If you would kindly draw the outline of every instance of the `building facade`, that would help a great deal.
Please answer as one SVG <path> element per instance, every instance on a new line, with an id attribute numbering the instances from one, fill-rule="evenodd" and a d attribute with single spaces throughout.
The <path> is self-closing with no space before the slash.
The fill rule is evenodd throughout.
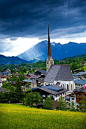
<path id="1" fill-rule="evenodd" d="M 86 89 L 81 89 L 81 90 L 73 92 L 73 93 L 68 95 L 69 97 L 66 101 L 70 107 L 71 104 L 73 100 L 74 104 L 75 109 L 80 109 L 81 107 L 81 100 L 82 100 L 85 95 L 86 97 Z"/>

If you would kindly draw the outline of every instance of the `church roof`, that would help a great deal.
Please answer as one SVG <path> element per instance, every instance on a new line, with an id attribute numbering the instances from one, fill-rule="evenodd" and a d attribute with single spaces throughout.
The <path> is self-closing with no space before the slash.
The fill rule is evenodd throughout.
<path id="1" fill-rule="evenodd" d="M 65 81 L 69 81 L 73 80 L 72 74 L 70 69 L 69 65 L 64 65 L 60 64 L 62 65 L 52 65 L 46 76 L 44 80 L 44 82 L 54 82 L 55 80 L 58 81 L 58 80 Z"/>

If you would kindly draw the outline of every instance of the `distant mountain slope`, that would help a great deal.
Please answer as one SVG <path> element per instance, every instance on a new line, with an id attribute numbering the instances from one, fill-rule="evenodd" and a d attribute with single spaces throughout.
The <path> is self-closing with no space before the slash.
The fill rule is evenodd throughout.
<path id="1" fill-rule="evenodd" d="M 83 54 L 86 53 L 86 43 L 82 43 L 78 44 L 79 43 L 70 42 L 67 44 L 65 44 L 61 45 L 63 44 L 53 42 L 52 44 L 51 42 L 51 45 L 52 55 L 54 59 L 60 60 L 64 58 L 70 57 Z M 17 56 L 20 57 L 18 58 L 24 59 L 28 61 L 30 61 L 35 62 L 40 60 L 45 61 L 47 57 L 48 49 L 48 43 L 46 39 L 45 41 L 43 41 L 37 44 L 23 53 Z"/>
<path id="2" fill-rule="evenodd" d="M 18 57 L 8 57 L 1 55 L 0 56 L 0 64 L 15 64 L 28 63 L 28 61 L 21 59 Z"/>

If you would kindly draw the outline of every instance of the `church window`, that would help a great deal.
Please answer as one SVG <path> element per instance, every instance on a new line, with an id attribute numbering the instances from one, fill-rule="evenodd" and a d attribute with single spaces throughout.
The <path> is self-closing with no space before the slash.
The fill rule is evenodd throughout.
<path id="1" fill-rule="evenodd" d="M 72 83 L 71 85 L 71 92 L 72 90 Z"/>
<path id="2" fill-rule="evenodd" d="M 52 66 L 52 61 L 51 64 Z"/>
<path id="3" fill-rule="evenodd" d="M 69 85 L 67 83 L 67 88 L 69 91 Z"/>

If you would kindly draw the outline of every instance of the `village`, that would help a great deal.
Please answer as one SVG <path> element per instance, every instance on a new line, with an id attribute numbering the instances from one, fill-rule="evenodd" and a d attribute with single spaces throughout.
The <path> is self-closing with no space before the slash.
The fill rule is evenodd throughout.
<path id="1" fill-rule="evenodd" d="M 35 93 L 35 92 L 39 93 L 42 98 L 43 98 L 41 104 L 36 105 L 36 108 L 38 105 L 38 107 L 42 106 L 47 97 L 51 97 L 54 102 L 54 109 L 58 109 L 59 107 L 58 102 L 61 97 L 63 97 L 63 98 L 67 104 L 67 107 L 70 107 L 73 102 L 73 104 L 75 109 L 80 110 L 78 109 L 82 109 L 81 106 L 81 102 L 84 96 L 86 96 L 86 71 L 81 71 L 81 72 L 77 70 L 76 69 L 74 73 L 73 74 L 70 68 L 69 64 L 62 64 L 54 65 L 54 61 L 52 55 L 50 42 L 49 27 L 48 25 L 48 54 L 46 62 L 46 71 L 41 69 L 42 68 L 34 68 L 30 65 L 31 66 L 28 66 L 31 73 L 23 74 L 19 74 L 18 71 L 20 69 L 15 67 L 15 72 L 11 73 L 10 69 L 5 69 L 5 71 L 4 72 L 0 72 L 0 92 L 3 93 L 7 92 L 9 93 L 12 86 L 13 89 L 13 86 L 15 90 L 16 84 L 16 78 L 20 78 L 21 87 L 24 93 L 26 93 L 26 94 L 31 92 Z M 1 102 L 3 102 L 2 99 Z M 84 65 L 86 65 L 85 63 Z M 8 88 L 8 90 L 6 89 Z"/>

